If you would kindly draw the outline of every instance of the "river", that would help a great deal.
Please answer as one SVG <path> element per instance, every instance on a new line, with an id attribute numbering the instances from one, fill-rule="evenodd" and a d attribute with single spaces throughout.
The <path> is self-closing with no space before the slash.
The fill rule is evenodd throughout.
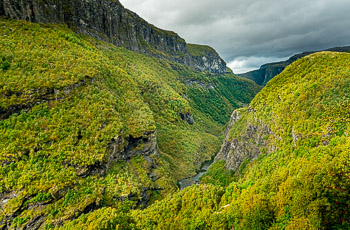
<path id="1" fill-rule="evenodd" d="M 184 179 L 184 180 L 179 181 L 180 187 L 181 190 L 194 184 L 199 184 L 199 179 L 202 175 L 206 173 L 208 169 L 213 162 L 213 160 L 208 160 L 210 161 L 205 161 L 201 166 L 199 173 L 192 177 Z"/>

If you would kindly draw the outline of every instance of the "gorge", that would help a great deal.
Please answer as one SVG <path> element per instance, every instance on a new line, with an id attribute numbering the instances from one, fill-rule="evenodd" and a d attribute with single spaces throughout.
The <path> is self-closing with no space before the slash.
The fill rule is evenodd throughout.
<path id="1" fill-rule="evenodd" d="M 0 0 L 0 229 L 345 229 L 349 228 L 350 155 L 350 54 L 346 52 L 318 52 L 298 58 L 284 67 L 281 73 L 264 82 L 264 88 L 252 80 L 235 75 L 215 50 L 209 46 L 189 44 L 175 33 L 157 28 L 122 6 L 118 0 L 28 0 Z"/>

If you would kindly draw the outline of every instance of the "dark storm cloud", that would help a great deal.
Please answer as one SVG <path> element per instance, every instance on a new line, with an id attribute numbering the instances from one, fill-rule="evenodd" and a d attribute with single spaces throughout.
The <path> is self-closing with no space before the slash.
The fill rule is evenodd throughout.
<path id="1" fill-rule="evenodd" d="M 295 53 L 310 50 L 317 50 L 350 44 L 350 0 L 266 0 L 262 1 L 254 0 L 134 0 L 121 0 L 122 4 L 153 24 L 161 28 L 175 31 L 188 42 L 202 44 L 207 44 L 215 48 L 236 73 L 243 72 L 249 69 L 258 67 L 267 62 L 283 59 Z"/>

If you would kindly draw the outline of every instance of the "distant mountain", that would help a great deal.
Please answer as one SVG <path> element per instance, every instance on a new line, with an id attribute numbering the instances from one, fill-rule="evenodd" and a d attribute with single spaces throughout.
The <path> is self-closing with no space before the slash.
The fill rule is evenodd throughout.
<path id="1" fill-rule="evenodd" d="M 265 86 L 269 81 L 277 75 L 281 73 L 287 66 L 291 64 L 295 61 L 301 58 L 311 54 L 313 53 L 320 52 L 321 51 L 307 51 L 309 52 L 304 52 L 293 56 L 287 60 L 285 61 L 278 62 L 265 64 L 260 67 L 260 69 L 248 72 L 243 74 L 239 74 L 239 76 L 250 79 L 254 81 L 259 85 Z M 346 46 L 342 47 L 338 47 L 332 48 L 325 50 L 321 50 L 324 51 L 345 52 L 349 52 L 350 50 L 350 46 Z"/>

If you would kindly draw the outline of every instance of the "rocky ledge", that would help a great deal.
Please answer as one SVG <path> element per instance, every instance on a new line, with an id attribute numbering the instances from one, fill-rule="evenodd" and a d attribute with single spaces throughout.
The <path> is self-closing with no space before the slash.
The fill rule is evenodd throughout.
<path id="1" fill-rule="evenodd" d="M 258 120 L 255 120 L 254 124 L 247 121 L 245 125 L 241 129 L 239 137 L 231 137 L 230 132 L 232 128 L 236 125 L 241 126 L 242 123 L 241 119 L 246 119 L 246 117 L 242 117 L 242 112 L 239 110 L 235 110 L 232 115 L 225 134 L 225 139 L 220 151 L 219 152 L 214 160 L 226 160 L 225 168 L 229 170 L 237 171 L 239 169 L 243 162 L 253 160 L 257 158 L 260 154 L 273 152 L 277 148 L 273 144 L 269 142 L 269 136 L 274 135 L 270 128 Z M 254 117 L 254 112 L 251 108 L 247 113 L 253 114 Z M 240 122 L 241 124 L 235 124 Z"/>

